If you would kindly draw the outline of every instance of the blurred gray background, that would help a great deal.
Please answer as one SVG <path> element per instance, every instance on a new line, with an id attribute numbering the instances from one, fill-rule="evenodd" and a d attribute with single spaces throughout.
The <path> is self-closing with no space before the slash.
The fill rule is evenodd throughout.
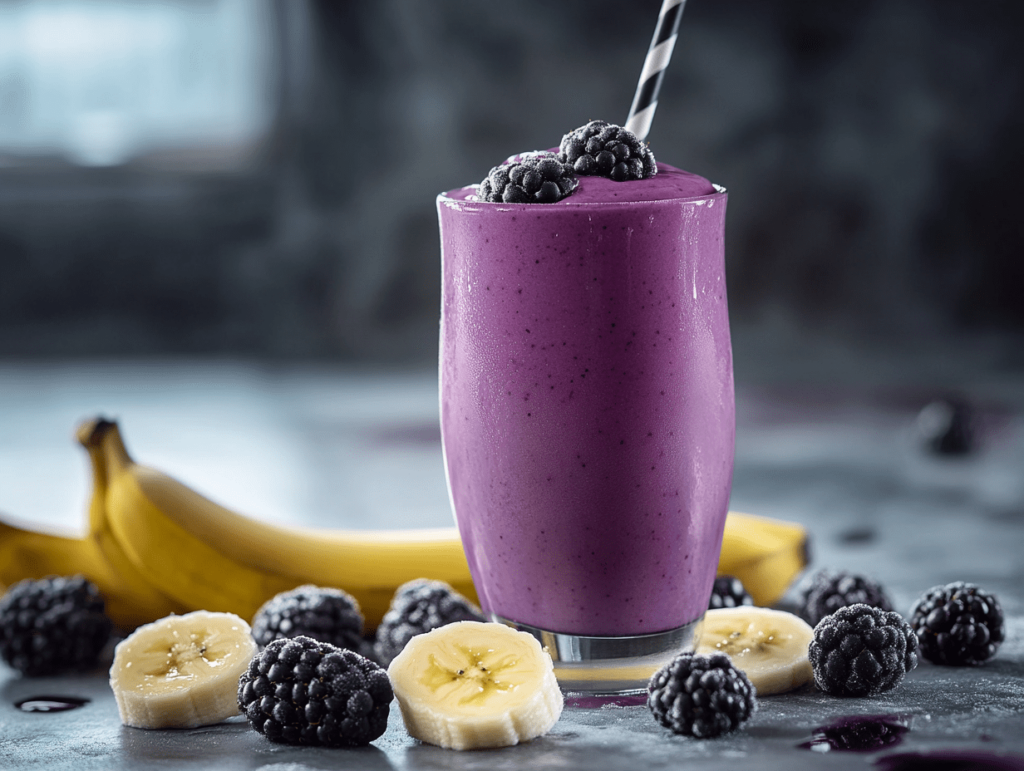
<path id="1" fill-rule="evenodd" d="M 91 485 L 85 454 L 69 436 L 77 422 L 100 413 L 119 421 L 132 455 L 250 517 L 313 527 L 394 528 L 451 524 L 438 423 L 437 350 L 441 272 L 434 196 L 479 179 L 515 152 L 556 146 L 563 134 L 593 118 L 624 122 L 661 3 L 650 0 L 0 0 L 0 518 L 81 530 Z M 737 386 L 737 445 L 730 508 L 801 522 L 811 532 L 813 568 L 846 569 L 881 581 L 901 612 L 929 585 L 965 579 L 1000 595 L 1009 639 L 989 666 L 947 673 L 923 664 L 899 691 L 861 707 L 809 694 L 764 703 L 750 728 L 714 748 L 657 736 L 644 708 L 566 712 L 561 729 L 493 761 L 504 768 L 540 764 L 617 769 L 640 757 L 650 768 L 677 767 L 688 756 L 717 768 L 821 766 L 820 756 L 793 747 L 821 722 L 864 709 L 915 717 L 905 749 L 947 745 L 1021 753 L 1024 609 L 1024 2 L 1014 0 L 689 0 L 649 141 L 658 159 L 699 173 L 729 188 L 727 267 Z M 119 729 L 105 674 L 54 682 L 51 693 L 88 693 L 95 704 L 41 731 L 32 715 L 2 717 L 10 767 L 136 768 L 264 764 L 270 757 L 239 724 L 173 736 Z M 332 767 L 438 768 L 458 761 L 414 744 L 395 724 L 375 754 L 331 756 Z M 29 696 L 28 687 L 0 665 L 0 701 Z M 829 767 L 867 766 L 860 756 L 828 759 Z M 280 754 L 273 757 L 318 765 L 320 756 Z"/>
<path id="2" fill-rule="evenodd" d="M 593 118 L 624 122 L 660 5 L 658 0 L 473 1 L 183 0 L 173 3 L 0 2 L 0 357 L 215 355 L 430 365 L 436 360 L 439 307 L 439 256 L 434 195 L 482 179 L 491 166 L 517 151 L 555 146 L 563 133 Z M 1024 141 L 1024 4 L 1009 1 L 855 0 L 690 0 L 649 141 L 658 158 L 729 187 L 728 290 L 737 348 L 752 357 L 795 348 L 804 336 L 882 350 L 985 342 L 999 361 L 1017 366 L 1023 357 Z"/>

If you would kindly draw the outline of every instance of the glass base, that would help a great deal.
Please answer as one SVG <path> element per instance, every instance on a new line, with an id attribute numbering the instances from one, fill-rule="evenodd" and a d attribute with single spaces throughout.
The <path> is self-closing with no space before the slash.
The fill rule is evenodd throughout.
<path id="1" fill-rule="evenodd" d="M 491 614 L 492 620 L 533 635 L 551 656 L 556 677 L 563 692 L 569 694 L 599 698 L 645 693 L 651 676 L 680 652 L 693 650 L 698 642 L 703 616 L 690 623 L 672 630 L 651 634 L 619 637 L 611 636 L 583 636 L 548 631 Z"/>

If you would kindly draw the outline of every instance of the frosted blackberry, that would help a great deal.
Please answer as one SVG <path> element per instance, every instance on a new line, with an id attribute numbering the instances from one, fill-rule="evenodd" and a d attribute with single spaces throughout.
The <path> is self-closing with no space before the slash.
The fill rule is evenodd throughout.
<path id="1" fill-rule="evenodd" d="M 362 636 L 364 620 L 357 602 L 350 594 L 338 589 L 304 585 L 290 591 L 278 594 L 261 607 L 254 616 L 252 624 L 252 634 L 258 645 L 265 646 L 274 639 L 305 636 L 343 648 L 360 651 L 363 644 Z"/>
<path id="2" fill-rule="evenodd" d="M 389 664 L 401 651 L 412 637 L 451 623 L 464 620 L 486 621 L 479 610 L 445 582 L 417 579 L 400 586 L 392 600 L 390 607 L 377 630 L 375 649 L 378 661 L 385 665 Z"/>
<path id="3" fill-rule="evenodd" d="M 739 607 L 745 605 L 750 606 L 754 604 L 752 596 L 748 593 L 740 580 L 733 576 L 720 576 L 715 579 L 711 596 L 709 602 L 709 609 L 715 609 Z"/>
<path id="4" fill-rule="evenodd" d="M 105 602 L 96 586 L 82 576 L 66 577 L 53 576 L 37 580 L 23 580 L 13 585 L 0 600 L 0 656 L 13 668 L 28 676 L 45 676 L 67 671 L 84 671 L 96 665 L 100 654 L 108 641 L 113 624 L 105 614 Z"/>
<path id="5" fill-rule="evenodd" d="M 745 674 L 734 666 L 726 654 L 703 655 L 685 651 L 653 675 L 649 683 L 647 704 L 659 723 L 677 733 L 702 738 L 712 738 L 735 729 L 758 709 L 755 689 Z"/>
<path id="6" fill-rule="evenodd" d="M 813 577 L 811 585 L 806 589 L 803 596 L 802 615 L 813 627 L 825 617 L 844 607 L 856 604 L 864 604 L 886 611 L 893 611 L 892 605 L 882 587 L 877 583 L 862 576 L 845 572 L 834 573 L 827 570 L 821 570 Z"/>
<path id="7" fill-rule="evenodd" d="M 553 153 L 545 151 L 521 154 L 492 169 L 481 184 L 478 195 L 480 199 L 488 202 L 523 203 L 552 203 L 562 200 L 577 189 L 579 182 L 571 167 L 563 162 Z"/>
<path id="8" fill-rule="evenodd" d="M 270 740 L 279 743 L 336 747 L 365 745 L 381 736 L 386 728 L 393 693 L 386 671 L 357 653 L 303 636 L 272 640 L 251 662 L 247 670 L 239 679 L 238 704 L 251 726 Z"/>
<path id="9" fill-rule="evenodd" d="M 602 121 L 591 122 L 564 135 L 560 145 L 558 157 L 580 175 L 606 176 L 616 181 L 638 180 L 653 177 L 657 172 L 657 166 L 653 154 L 645 143 L 641 142 L 630 130 Z"/>
<path id="10" fill-rule="evenodd" d="M 992 657 L 1005 637 L 1004 616 L 999 602 L 995 595 L 984 592 L 975 584 L 956 582 L 943 586 L 933 587 L 920 598 L 912 609 L 910 622 L 917 636 L 923 657 L 934 663 L 945 665 L 977 665 Z"/>
<path id="11" fill-rule="evenodd" d="M 871 696 L 890 690 L 900 684 L 906 674 L 917 666 L 918 640 L 910 626 L 898 613 L 885 611 L 862 603 L 842 608 L 821 620 L 814 629 L 814 637 L 809 646 L 808 655 L 818 687 L 825 692 L 839 696 Z"/>

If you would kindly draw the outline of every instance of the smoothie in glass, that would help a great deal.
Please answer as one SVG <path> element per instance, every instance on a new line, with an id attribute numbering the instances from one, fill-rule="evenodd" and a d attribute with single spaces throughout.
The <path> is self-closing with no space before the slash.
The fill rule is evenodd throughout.
<path id="1" fill-rule="evenodd" d="M 732 364 L 724 273 L 724 228 L 727 194 L 701 177 L 659 163 L 656 177 L 626 182 L 584 176 L 573 194 L 551 205 L 479 202 L 472 186 L 438 196 L 443 268 L 440 386 L 443 447 L 453 510 L 483 609 L 494 618 L 534 633 L 548 646 L 564 688 L 608 693 L 642 687 L 650 673 L 682 648 L 691 646 L 710 596 L 720 550 L 732 476 L 735 420 Z"/>

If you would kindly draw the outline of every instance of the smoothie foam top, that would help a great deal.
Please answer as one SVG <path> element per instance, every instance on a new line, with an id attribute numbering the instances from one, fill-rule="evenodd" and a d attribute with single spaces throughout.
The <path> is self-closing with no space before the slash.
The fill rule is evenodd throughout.
<path id="1" fill-rule="evenodd" d="M 657 175 L 648 179 L 618 182 L 599 176 L 579 176 L 579 187 L 572 194 L 560 201 L 546 204 L 532 203 L 523 206 L 547 208 L 613 202 L 629 203 L 699 197 L 720 192 L 706 178 L 659 162 Z M 442 197 L 455 201 L 465 201 L 491 207 L 507 207 L 511 204 L 481 202 L 476 198 L 477 184 L 444 193 Z"/>

